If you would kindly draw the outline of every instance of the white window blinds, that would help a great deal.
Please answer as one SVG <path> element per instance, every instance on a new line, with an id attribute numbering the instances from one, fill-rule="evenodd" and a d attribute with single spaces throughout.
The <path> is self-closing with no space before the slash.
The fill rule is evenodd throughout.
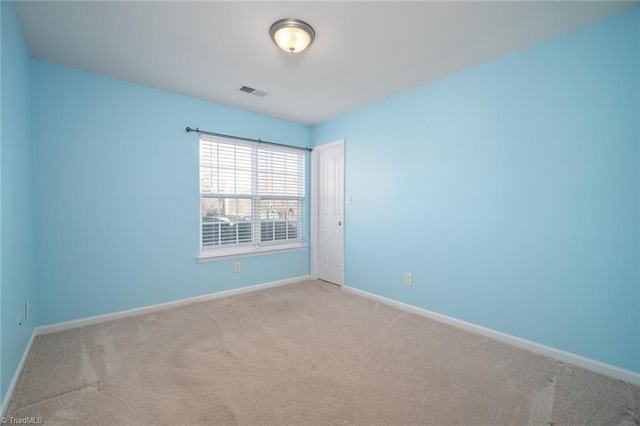
<path id="1" fill-rule="evenodd" d="M 224 249 L 245 247 L 247 252 L 266 246 L 302 244 L 305 233 L 304 227 L 305 219 L 305 153 L 299 150 L 241 141 L 215 136 L 200 134 L 200 189 L 201 223 L 201 253 Z"/>

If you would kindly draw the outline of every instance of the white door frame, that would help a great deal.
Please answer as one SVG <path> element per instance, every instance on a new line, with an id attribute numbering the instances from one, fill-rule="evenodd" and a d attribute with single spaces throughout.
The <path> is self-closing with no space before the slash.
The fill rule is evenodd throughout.
<path id="1" fill-rule="evenodd" d="M 318 189 L 319 181 L 319 153 L 324 150 L 341 147 L 343 155 L 343 188 L 345 176 L 344 170 L 345 158 L 345 139 L 340 139 L 335 141 L 314 147 L 311 156 L 311 275 L 312 279 L 318 279 L 319 249 L 319 193 Z M 344 209 L 344 198 L 343 200 L 343 239 L 342 243 L 343 247 L 342 254 L 343 254 L 342 265 L 342 275 L 341 280 L 344 286 L 344 275 L 345 265 L 344 261 L 345 231 L 344 233 L 346 213 Z"/>

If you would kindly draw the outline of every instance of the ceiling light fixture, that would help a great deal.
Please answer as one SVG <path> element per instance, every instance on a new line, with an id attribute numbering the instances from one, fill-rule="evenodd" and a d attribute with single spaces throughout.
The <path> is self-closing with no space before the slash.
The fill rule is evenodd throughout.
<path id="1" fill-rule="evenodd" d="M 313 41 L 315 37 L 315 30 L 307 23 L 297 19 L 283 19 L 274 23 L 270 29 L 270 34 L 272 38 L 279 47 L 286 52 L 293 53 L 299 53 L 306 49 Z"/>

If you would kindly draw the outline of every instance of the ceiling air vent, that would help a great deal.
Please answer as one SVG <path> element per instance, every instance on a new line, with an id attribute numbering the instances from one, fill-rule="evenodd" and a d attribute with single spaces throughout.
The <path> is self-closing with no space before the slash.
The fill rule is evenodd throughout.
<path id="1" fill-rule="evenodd" d="M 267 95 L 269 93 L 247 86 L 243 86 L 238 89 L 238 90 L 245 93 L 252 94 L 259 97 L 263 97 Z"/>

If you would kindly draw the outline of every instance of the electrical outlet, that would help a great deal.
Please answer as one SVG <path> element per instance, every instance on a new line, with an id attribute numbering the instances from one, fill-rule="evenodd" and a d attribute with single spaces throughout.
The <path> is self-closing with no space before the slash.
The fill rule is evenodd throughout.
<path id="1" fill-rule="evenodd" d="M 25 311 L 24 315 L 25 321 L 28 321 L 30 312 L 30 306 L 29 301 L 26 301 L 25 304 Z"/>
<path id="2" fill-rule="evenodd" d="M 241 264 L 240 262 L 236 262 L 234 266 L 234 271 L 237 273 L 241 271 Z"/>
<path id="3" fill-rule="evenodd" d="M 410 273 L 405 273 L 404 278 L 404 284 L 407 286 L 411 286 L 413 285 L 413 281 L 412 274 Z"/>

